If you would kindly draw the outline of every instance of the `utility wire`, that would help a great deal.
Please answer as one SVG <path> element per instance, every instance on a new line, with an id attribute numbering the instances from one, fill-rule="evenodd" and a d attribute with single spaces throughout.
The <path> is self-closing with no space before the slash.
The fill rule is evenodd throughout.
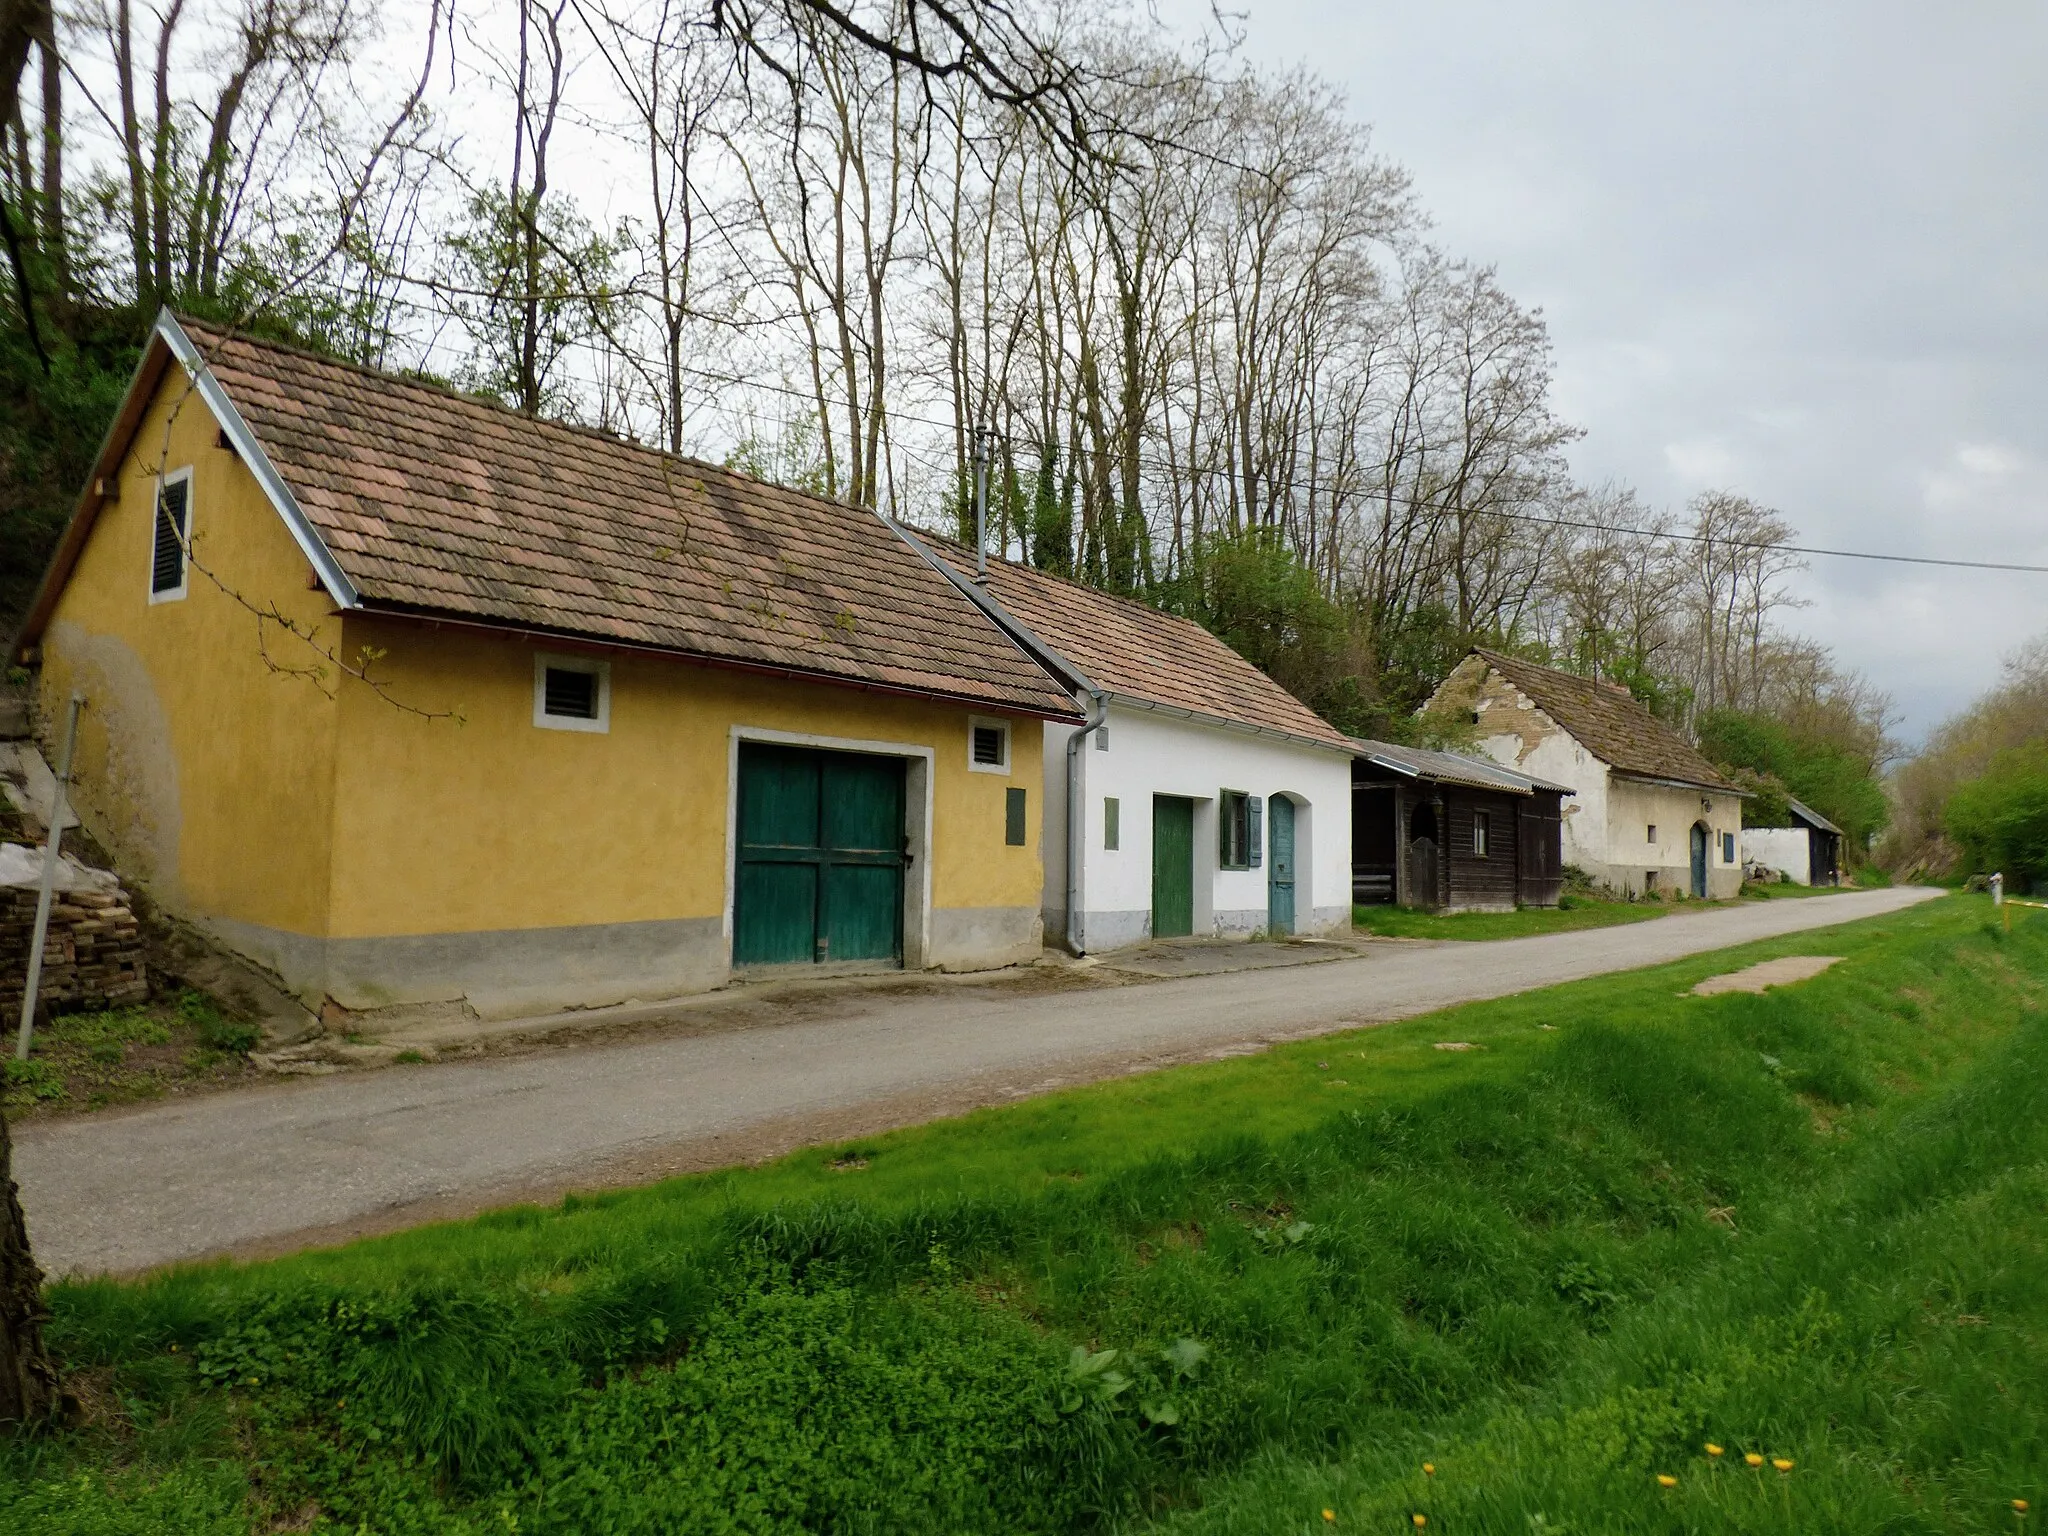
<path id="1" fill-rule="evenodd" d="M 1528 524 L 1732 549 L 1771 550 L 1798 555 L 1900 565 L 2027 574 L 2048 575 L 2048 565 L 1911 555 L 1720 537 L 1677 530 L 1618 526 L 1581 519 L 1490 508 L 1470 515 Z M 816 409 L 816 395 L 808 390 L 749 377 L 684 365 L 679 371 L 705 383 L 788 396 Z M 1237 479 L 1237 471 L 1217 466 L 1171 465 L 1148 459 L 1143 467 L 1160 474 Z M 609 388 L 618 395 L 643 395 L 651 407 L 659 409 L 662 403 L 657 393 L 620 378 L 606 383 L 586 378 L 578 380 L 595 389 Z M 883 406 L 885 418 L 891 422 L 926 426 L 951 433 L 958 423 Z M 1256 476 L 1260 487 L 1326 495 L 1330 487 Z M 1013 450 L 1039 451 L 1042 445 L 990 426 L 984 429 L 989 437 Z M 705 409 L 738 413 L 736 404 L 688 392 L 693 403 Z M 896 449 L 931 472 L 945 473 L 945 467 L 898 444 Z M 603 356 L 606 350 L 593 342 L 572 342 L 569 348 Z"/>

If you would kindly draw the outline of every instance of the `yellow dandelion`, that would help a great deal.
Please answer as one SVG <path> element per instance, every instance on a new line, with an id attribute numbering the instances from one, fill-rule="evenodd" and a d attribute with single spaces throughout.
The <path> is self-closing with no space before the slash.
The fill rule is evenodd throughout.
<path id="1" fill-rule="evenodd" d="M 1336 1515 L 1333 1509 L 1326 1508 L 1322 1510 L 1322 1517 L 1326 1523 L 1334 1523 L 1336 1519 Z"/>
<path id="2" fill-rule="evenodd" d="M 1705 1446 L 1705 1451 L 1710 1457 L 1719 1458 L 1724 1454 L 1724 1447 L 1708 1441 Z"/>
<path id="3" fill-rule="evenodd" d="M 1659 1486 L 1667 1489 L 1674 1488 L 1678 1485 L 1678 1478 L 1668 1474 L 1656 1474 L 1656 1480 Z"/>
<path id="4" fill-rule="evenodd" d="M 1432 1477 L 1436 1474 L 1436 1469 L 1433 1463 L 1429 1462 L 1422 1463 L 1422 1469 L 1425 1475 Z"/>
<path id="5" fill-rule="evenodd" d="M 1414 1526 L 1418 1528 L 1425 1527 L 1428 1523 L 1428 1519 L 1426 1515 L 1419 1512 L 1411 1514 L 1411 1520 Z"/>
<path id="6" fill-rule="evenodd" d="M 1772 1462 L 1773 1467 L 1781 1473 L 1788 1473 L 1794 1469 L 1795 1462 L 1789 1459 L 1779 1458 L 1774 1458 Z"/>
<path id="7" fill-rule="evenodd" d="M 2015 1513 L 2023 1516 L 2029 1512 L 2030 1506 L 2028 1500 L 2021 1498 L 2011 1500 L 2011 1506 Z"/>
<path id="8" fill-rule="evenodd" d="M 1764 1458 L 1758 1453 L 1745 1453 L 1744 1460 L 1747 1465 L 1753 1468 L 1761 1468 L 1764 1463 Z"/>

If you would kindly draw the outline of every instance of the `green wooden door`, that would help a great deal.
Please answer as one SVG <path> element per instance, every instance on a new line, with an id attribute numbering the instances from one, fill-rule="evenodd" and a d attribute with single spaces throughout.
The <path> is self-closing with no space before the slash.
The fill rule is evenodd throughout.
<path id="1" fill-rule="evenodd" d="M 1193 928 L 1193 801 L 1183 797 L 1155 796 L 1153 802 L 1152 934 L 1155 938 L 1192 935 Z"/>
<path id="2" fill-rule="evenodd" d="M 904 866 L 904 765 L 900 759 L 746 743 L 740 747 L 734 911 L 735 965 L 901 961 Z"/>

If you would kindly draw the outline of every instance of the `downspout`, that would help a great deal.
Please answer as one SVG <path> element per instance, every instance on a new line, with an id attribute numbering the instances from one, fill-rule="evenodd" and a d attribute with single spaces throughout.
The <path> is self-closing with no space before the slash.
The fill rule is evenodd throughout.
<path id="1" fill-rule="evenodd" d="M 1082 889 L 1081 871 L 1085 854 L 1085 835 L 1080 760 L 1084 739 L 1107 724 L 1109 699 L 1106 693 L 1092 687 L 1085 690 L 1088 718 L 1086 723 L 1071 734 L 1066 744 L 1066 824 L 1067 830 L 1065 942 L 1069 952 L 1077 957 L 1085 954 L 1080 916 Z"/>

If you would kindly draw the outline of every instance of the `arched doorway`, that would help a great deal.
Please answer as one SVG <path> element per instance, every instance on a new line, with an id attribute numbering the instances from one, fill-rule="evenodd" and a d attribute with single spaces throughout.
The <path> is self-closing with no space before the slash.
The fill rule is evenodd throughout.
<path id="1" fill-rule="evenodd" d="M 1695 823 L 1691 830 L 1691 894 L 1697 899 L 1706 899 L 1708 892 L 1708 854 L 1710 835 L 1708 828 L 1703 823 Z"/>
<path id="2" fill-rule="evenodd" d="M 1439 882 L 1439 828 L 1435 805 L 1426 801 L 1417 804 L 1409 816 L 1406 861 L 1408 905 L 1433 908 L 1442 904 Z"/>

